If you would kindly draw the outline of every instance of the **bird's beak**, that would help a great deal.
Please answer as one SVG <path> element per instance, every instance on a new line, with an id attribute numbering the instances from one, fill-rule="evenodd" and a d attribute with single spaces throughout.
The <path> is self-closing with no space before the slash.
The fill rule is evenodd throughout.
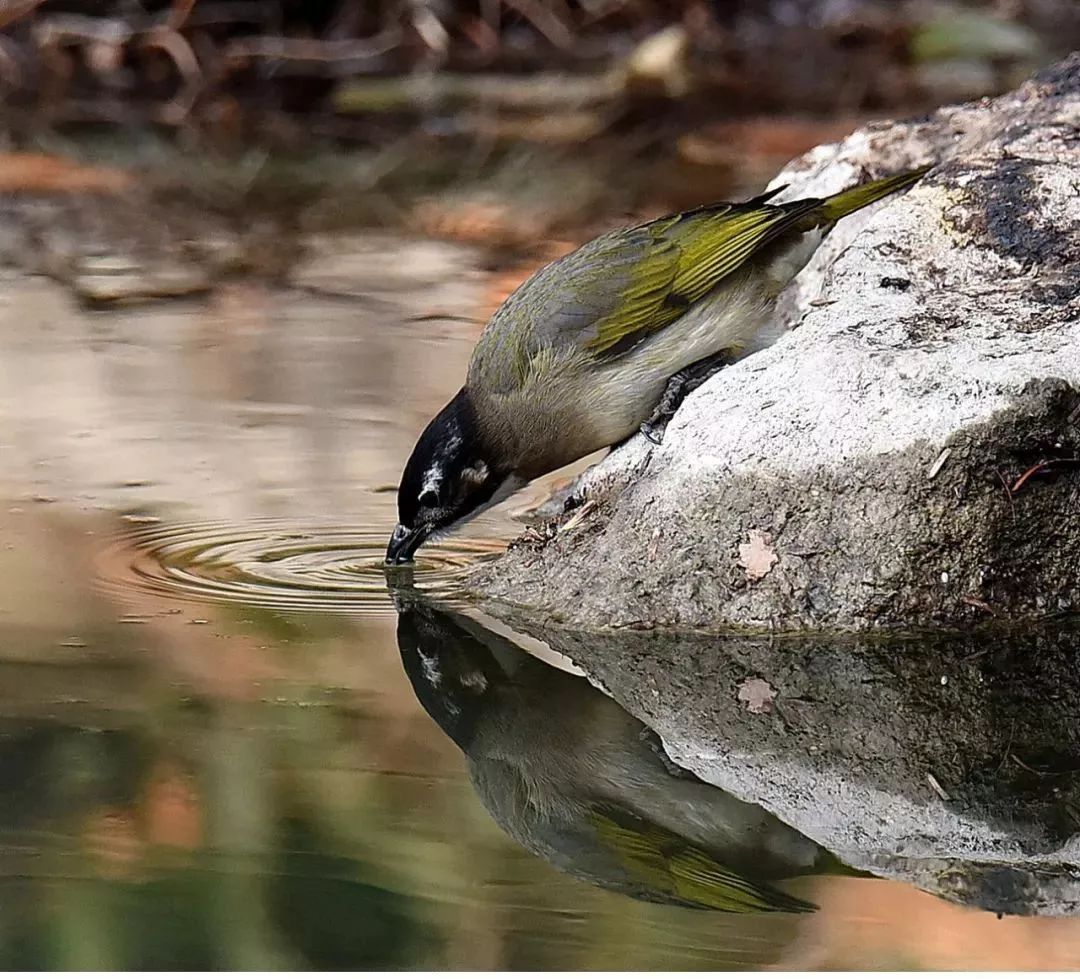
<path id="1" fill-rule="evenodd" d="M 388 544 L 386 555 L 386 563 L 391 565 L 402 564 L 412 561 L 415 552 L 428 536 L 426 529 L 422 527 L 411 529 L 399 524 L 395 528 Z"/>

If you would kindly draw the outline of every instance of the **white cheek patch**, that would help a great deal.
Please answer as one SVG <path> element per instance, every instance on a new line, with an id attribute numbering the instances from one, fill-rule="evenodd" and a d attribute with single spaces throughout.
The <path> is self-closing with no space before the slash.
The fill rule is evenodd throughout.
<path id="1" fill-rule="evenodd" d="M 461 437 L 453 434 L 441 448 L 432 464 L 425 470 L 419 495 L 430 492 L 441 498 L 441 492 L 445 479 L 444 460 L 453 458 L 462 445 Z"/>
<path id="2" fill-rule="evenodd" d="M 417 651 L 423 673 L 428 683 L 434 687 L 440 686 L 442 681 L 442 677 L 437 658 L 426 653 L 418 647 Z"/>
<path id="3" fill-rule="evenodd" d="M 440 464 L 435 463 L 425 471 L 423 482 L 421 486 L 420 496 L 430 492 L 435 493 L 438 497 L 440 488 L 442 484 L 444 475 Z"/>

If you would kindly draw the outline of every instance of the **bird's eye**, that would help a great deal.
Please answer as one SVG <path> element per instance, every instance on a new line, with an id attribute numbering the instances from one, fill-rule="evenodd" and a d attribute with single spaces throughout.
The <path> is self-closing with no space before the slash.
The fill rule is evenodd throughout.
<path id="1" fill-rule="evenodd" d="M 428 508 L 434 508 L 438 506 L 439 500 L 437 492 L 433 490 L 429 489 L 423 491 L 419 496 L 418 501 L 421 507 Z"/>

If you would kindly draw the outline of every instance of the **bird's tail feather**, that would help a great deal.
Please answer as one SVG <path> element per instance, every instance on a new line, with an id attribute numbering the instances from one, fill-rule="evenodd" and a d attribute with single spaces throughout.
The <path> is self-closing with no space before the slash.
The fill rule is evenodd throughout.
<path id="1" fill-rule="evenodd" d="M 819 212 L 828 223 L 834 223 L 843 217 L 856 211 L 896 191 L 904 188 L 916 182 L 929 170 L 929 165 L 914 170 L 862 184 L 841 192 L 825 199 Z"/>

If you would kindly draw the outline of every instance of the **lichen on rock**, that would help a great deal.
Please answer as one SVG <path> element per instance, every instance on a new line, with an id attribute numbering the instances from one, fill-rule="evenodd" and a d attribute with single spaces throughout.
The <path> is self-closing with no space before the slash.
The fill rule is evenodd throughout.
<path id="1" fill-rule="evenodd" d="M 946 108 L 916 121 L 876 124 L 798 159 L 776 178 L 787 198 L 828 194 L 861 180 L 932 161 L 935 168 L 911 191 L 842 221 L 780 301 L 769 341 L 690 395 L 656 449 L 635 438 L 586 474 L 574 497 L 595 500 L 594 512 L 539 550 L 518 550 L 474 573 L 473 587 L 494 608 L 530 609 L 532 617 L 592 628 L 634 624 L 705 628 L 863 628 L 966 623 L 994 616 L 1042 616 L 1080 609 L 1080 219 L 1080 55 L 1074 55 L 1002 98 Z M 760 577 L 748 576 L 739 552 L 752 532 L 767 535 L 778 560 Z"/>

